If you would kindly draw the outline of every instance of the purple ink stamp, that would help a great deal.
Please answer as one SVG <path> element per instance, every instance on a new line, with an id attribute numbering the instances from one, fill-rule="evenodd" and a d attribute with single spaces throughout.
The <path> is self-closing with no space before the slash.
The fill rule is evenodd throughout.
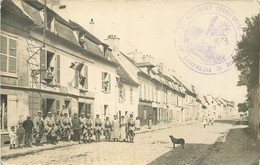
<path id="1" fill-rule="evenodd" d="M 233 65 L 232 55 L 234 55 L 237 42 L 242 36 L 242 30 L 239 18 L 235 12 L 226 6 L 216 3 L 205 3 L 194 7 L 184 14 L 180 20 L 177 26 L 175 33 L 175 44 L 176 50 L 178 55 L 185 65 L 194 71 L 203 74 L 209 75 L 213 75 L 225 72 L 231 69 Z"/>

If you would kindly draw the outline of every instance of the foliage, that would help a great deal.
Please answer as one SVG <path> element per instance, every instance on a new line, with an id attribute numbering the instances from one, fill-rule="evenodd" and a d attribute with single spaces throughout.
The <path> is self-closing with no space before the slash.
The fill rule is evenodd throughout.
<path id="1" fill-rule="evenodd" d="M 248 109 L 248 105 L 245 101 L 244 103 L 240 103 L 237 105 L 238 109 L 238 112 L 246 112 Z"/>
<path id="2" fill-rule="evenodd" d="M 259 44 L 260 37 L 259 36 L 259 22 L 260 14 L 257 15 L 252 17 L 245 20 L 246 26 L 243 30 L 244 33 L 241 41 L 237 43 L 237 47 L 236 54 L 233 58 L 236 68 L 240 71 L 239 80 L 237 85 L 240 86 L 247 86 L 248 96 L 250 93 L 255 87 L 258 83 L 259 75 Z"/>

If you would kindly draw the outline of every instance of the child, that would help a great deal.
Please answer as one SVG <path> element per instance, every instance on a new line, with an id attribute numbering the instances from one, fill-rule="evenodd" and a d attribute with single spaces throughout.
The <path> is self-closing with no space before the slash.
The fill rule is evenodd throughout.
<path id="1" fill-rule="evenodd" d="M 15 131 L 15 127 L 13 126 L 12 125 L 11 130 L 9 134 L 10 140 L 10 150 L 15 149 L 15 147 L 16 135 L 14 131 Z"/>
<path id="2" fill-rule="evenodd" d="M 25 131 L 22 125 L 22 122 L 19 122 L 18 125 L 18 129 L 17 127 L 16 133 L 18 140 L 18 148 L 22 148 L 21 145 L 23 143 L 23 139 L 24 137 Z"/>

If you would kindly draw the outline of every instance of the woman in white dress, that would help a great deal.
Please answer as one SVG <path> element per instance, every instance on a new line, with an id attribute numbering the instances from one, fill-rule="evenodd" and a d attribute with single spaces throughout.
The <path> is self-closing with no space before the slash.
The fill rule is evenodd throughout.
<path id="1" fill-rule="evenodd" d="M 126 141 L 127 137 L 126 138 L 127 121 L 124 116 L 121 117 L 120 130 L 121 128 L 120 133 L 120 138 L 124 141 Z"/>
<path id="2" fill-rule="evenodd" d="M 120 124 L 118 118 L 118 116 L 116 115 L 114 115 L 114 120 L 112 120 L 112 126 L 111 139 L 115 140 L 113 141 L 117 140 L 118 142 L 120 135 Z"/>

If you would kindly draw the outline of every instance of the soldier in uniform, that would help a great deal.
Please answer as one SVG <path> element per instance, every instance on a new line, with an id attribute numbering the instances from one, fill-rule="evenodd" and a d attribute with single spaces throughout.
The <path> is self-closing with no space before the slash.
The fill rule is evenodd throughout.
<path id="1" fill-rule="evenodd" d="M 53 138 L 55 135 L 54 130 L 53 132 L 54 126 L 54 121 L 52 117 L 52 113 L 50 112 L 49 111 L 45 120 L 44 119 L 44 124 L 46 135 L 47 142 L 48 144 L 51 143 L 53 144 Z"/>
<path id="2" fill-rule="evenodd" d="M 85 126 L 87 132 L 85 134 L 86 139 L 89 143 L 92 136 L 92 120 L 90 118 L 90 114 L 87 114 L 87 116 Z"/>
<path id="3" fill-rule="evenodd" d="M 100 139 L 102 128 L 102 122 L 100 118 L 99 119 L 99 114 L 96 115 L 95 124 L 95 132 L 94 133 L 96 138 L 96 142 L 100 141 Z"/>
<path id="4" fill-rule="evenodd" d="M 80 119 L 80 125 L 81 129 L 80 134 L 80 139 L 83 140 L 83 134 L 85 130 L 84 124 L 85 126 L 86 120 L 85 113 L 83 112 L 82 111 L 81 116 L 79 119 Z"/>
<path id="5" fill-rule="evenodd" d="M 54 122 L 54 128 L 53 130 L 56 136 L 54 137 L 53 138 L 54 143 L 58 143 L 58 139 L 60 139 L 61 127 L 61 118 L 58 113 L 59 113 L 58 110 L 54 112 L 53 120 Z"/>
<path id="6" fill-rule="evenodd" d="M 128 135 L 130 139 L 130 143 L 131 141 L 133 144 L 134 141 L 135 132 L 134 134 L 135 127 L 135 120 L 133 118 L 133 114 L 130 114 L 130 118 L 128 120 Z"/>
<path id="7" fill-rule="evenodd" d="M 112 129 L 112 125 L 110 121 L 108 116 L 107 116 L 104 122 L 104 133 L 106 140 L 110 141 L 111 133 Z"/>
<path id="8" fill-rule="evenodd" d="M 66 112 L 65 111 L 64 115 L 61 120 L 61 124 L 62 132 L 61 131 L 62 140 L 68 141 L 69 140 L 70 132 L 71 122 L 68 116 L 68 113 Z"/>
<path id="9" fill-rule="evenodd" d="M 38 113 L 34 121 L 34 138 L 36 138 L 36 146 L 40 146 L 42 145 L 41 143 L 41 139 L 44 133 L 44 121 L 42 116 L 42 112 L 40 111 L 38 111 Z"/>

